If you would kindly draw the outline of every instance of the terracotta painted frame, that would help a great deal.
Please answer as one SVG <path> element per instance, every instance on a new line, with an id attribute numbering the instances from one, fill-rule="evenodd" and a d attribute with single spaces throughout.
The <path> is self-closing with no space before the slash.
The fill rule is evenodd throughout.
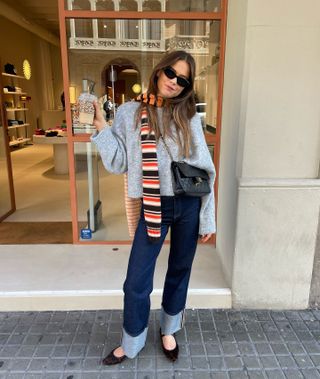
<path id="1" fill-rule="evenodd" d="M 81 134 L 73 135 L 69 94 L 69 76 L 68 53 L 66 27 L 66 20 L 71 18 L 104 19 L 161 19 L 184 20 L 215 20 L 220 21 L 220 61 L 218 69 L 218 86 L 217 117 L 216 134 L 210 138 L 210 142 L 214 147 L 214 162 L 216 169 L 216 179 L 214 189 L 215 193 L 216 213 L 217 211 L 219 174 L 220 150 L 221 121 L 223 90 L 226 33 L 227 13 L 227 0 L 221 0 L 221 12 L 175 12 L 115 11 L 65 10 L 65 0 L 58 0 L 59 10 L 60 37 L 65 103 L 66 117 L 68 136 L 68 147 L 69 169 L 71 209 L 72 218 L 73 244 L 101 244 L 124 245 L 131 244 L 132 240 L 124 241 L 79 241 L 79 235 L 76 184 L 74 152 L 74 142 L 90 142 L 90 134 Z M 216 234 L 210 240 L 215 246 Z"/>
<path id="2" fill-rule="evenodd" d="M 0 79 L 0 110 L 1 114 L 2 124 L 4 135 L 5 153 L 7 161 L 8 179 L 10 191 L 10 195 L 11 207 L 9 211 L 4 214 L 0 215 L 0 223 L 10 215 L 16 211 L 15 195 L 14 192 L 13 175 L 11 157 L 9 143 L 8 128 L 7 113 L 4 106 L 3 93 L 3 79 L 1 74 Z M 0 67 L 3 67 L 1 61 L 0 62 Z"/>

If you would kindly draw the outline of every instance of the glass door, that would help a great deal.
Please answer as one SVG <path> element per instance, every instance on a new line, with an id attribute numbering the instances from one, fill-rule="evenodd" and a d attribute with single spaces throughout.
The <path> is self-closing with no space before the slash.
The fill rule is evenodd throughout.
<path id="1" fill-rule="evenodd" d="M 2 94 L 3 88 L 0 82 L 0 92 L 1 90 L 0 99 L 1 103 L 0 118 L 0 221 L 2 221 L 12 213 L 15 211 L 15 205 L 13 187 L 12 169 L 9 149 L 8 144 L 8 138 L 7 131 L 4 120 L 4 112 Z"/>

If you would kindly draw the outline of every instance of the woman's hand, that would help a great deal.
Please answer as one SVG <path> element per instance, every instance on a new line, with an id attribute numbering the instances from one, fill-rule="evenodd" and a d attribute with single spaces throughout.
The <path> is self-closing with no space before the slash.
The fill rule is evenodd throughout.
<path id="1" fill-rule="evenodd" d="M 104 118 L 98 102 L 94 101 L 93 103 L 95 110 L 95 115 L 94 119 L 93 124 L 99 132 L 106 126 L 106 122 Z"/>
<path id="2" fill-rule="evenodd" d="M 200 242 L 205 243 L 212 237 L 214 233 L 209 233 L 207 234 L 201 235 L 200 238 Z"/>

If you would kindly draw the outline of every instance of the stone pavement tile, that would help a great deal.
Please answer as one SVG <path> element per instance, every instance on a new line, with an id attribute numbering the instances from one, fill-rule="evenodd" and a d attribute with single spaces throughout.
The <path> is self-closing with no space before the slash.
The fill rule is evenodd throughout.
<path id="1" fill-rule="evenodd" d="M 193 371 L 192 375 L 193 379 L 211 379 L 212 377 L 210 373 L 211 372 L 203 371 Z"/>
<path id="2" fill-rule="evenodd" d="M 75 357 L 79 357 L 81 358 L 85 356 L 87 345 L 83 344 L 79 344 L 77 345 L 71 345 L 68 355 L 68 357 L 72 358 Z"/>
<path id="3" fill-rule="evenodd" d="M 273 351 L 274 354 L 279 355 L 279 354 L 284 355 L 288 355 L 289 353 L 289 351 L 286 344 L 284 343 L 270 343 L 270 346 Z"/>
<path id="4" fill-rule="evenodd" d="M 200 321 L 200 329 L 203 331 L 211 331 L 215 329 L 215 327 L 213 321 L 214 320 L 206 320 L 204 321 Z"/>
<path id="5" fill-rule="evenodd" d="M 25 358 L 31 358 L 33 356 L 36 349 L 36 346 L 26 346 L 22 345 L 18 351 L 16 355 L 16 357 Z"/>
<path id="6" fill-rule="evenodd" d="M 249 377 L 247 372 L 246 371 L 242 371 L 238 370 L 239 371 L 229 371 L 229 373 L 230 379 L 248 379 Z"/>
<path id="7" fill-rule="evenodd" d="M 220 345 L 217 343 L 205 343 L 205 348 L 208 356 L 219 356 L 223 353 L 221 353 Z"/>
<path id="8" fill-rule="evenodd" d="M 273 342 L 283 342 L 284 340 L 280 333 L 279 332 L 271 331 L 270 332 L 266 332 L 264 333 L 268 341 Z"/>
<path id="9" fill-rule="evenodd" d="M 54 357 L 65 357 L 67 356 L 70 349 L 70 345 L 56 345 L 53 350 L 51 356 Z"/>
<path id="10" fill-rule="evenodd" d="M 20 345 L 6 345 L 1 348 L 0 349 L 0 358 L 13 357 L 17 354 L 20 348 Z"/>
<path id="11" fill-rule="evenodd" d="M 316 355 L 310 354 L 310 358 L 314 364 L 317 368 L 320 368 L 320 355 Z"/>
<path id="12" fill-rule="evenodd" d="M 80 371 L 82 366 L 82 359 L 80 358 L 68 358 L 65 364 L 66 370 L 71 371 Z"/>
<path id="13" fill-rule="evenodd" d="M 54 348 L 54 345 L 39 345 L 36 349 L 34 353 L 34 357 L 43 357 L 45 358 L 51 356 L 52 353 Z"/>
<path id="14" fill-rule="evenodd" d="M 298 367 L 295 361 L 292 357 L 292 356 L 287 355 L 285 356 L 278 355 L 277 358 L 277 359 L 279 363 L 281 368 L 285 369 L 287 368 L 292 369 L 297 369 Z"/>
<path id="15" fill-rule="evenodd" d="M 285 379 L 285 377 L 284 373 L 280 370 L 276 369 L 277 370 L 266 370 L 266 374 L 268 379 Z"/>
<path id="16" fill-rule="evenodd" d="M 299 368 L 310 368 L 314 367 L 312 360 L 306 355 L 293 355 L 294 358 Z"/>
<path id="17" fill-rule="evenodd" d="M 275 357 L 273 356 L 259 356 L 259 359 L 262 366 L 260 366 L 266 369 L 274 369 L 279 368 L 279 365 Z"/>
<path id="18" fill-rule="evenodd" d="M 174 376 L 174 375 L 173 371 L 167 370 L 169 371 L 157 371 L 157 379 L 175 379 Z"/>
<path id="19" fill-rule="evenodd" d="M 302 369 L 301 371 L 305 379 L 316 379 L 320 378 L 320 374 L 318 370 L 314 369 Z"/>
<path id="20" fill-rule="evenodd" d="M 173 369 L 176 370 L 190 370 L 192 369 L 191 365 L 192 363 L 190 357 L 186 356 L 181 358 L 179 354 L 179 359 L 173 363 Z"/>
<path id="21" fill-rule="evenodd" d="M 227 355 L 239 355 L 238 344 L 234 342 L 225 342 L 221 343 L 222 350 L 222 354 Z"/>
<path id="22" fill-rule="evenodd" d="M 229 376 L 227 372 L 212 372 L 211 375 L 212 379 L 229 379 Z"/>
<path id="23" fill-rule="evenodd" d="M 238 369 L 242 369 L 243 367 L 243 363 L 240 357 L 226 356 L 224 356 L 224 360 L 226 369 L 229 370 Z"/>
<path id="24" fill-rule="evenodd" d="M 6 379 L 23 379 L 24 377 L 24 373 L 9 373 L 6 377 Z"/>
<path id="25" fill-rule="evenodd" d="M 300 343 L 298 343 L 288 342 L 286 345 L 290 353 L 295 354 L 306 354 L 304 346 Z"/>
<path id="26" fill-rule="evenodd" d="M 254 342 L 254 346 L 256 350 L 259 355 L 273 355 L 273 352 L 269 343 L 260 342 L 256 342 L 255 344 Z"/>
<path id="27" fill-rule="evenodd" d="M 251 370 L 246 373 L 248 373 L 248 377 L 251 379 L 263 379 L 268 378 L 265 375 L 265 373 L 259 370 L 260 371 L 253 370 L 255 371 L 251 371 Z"/>
<path id="28" fill-rule="evenodd" d="M 9 368 L 11 372 L 24 372 L 28 367 L 30 363 L 30 359 L 28 358 L 15 358 L 10 361 L 10 364 Z"/>
<path id="29" fill-rule="evenodd" d="M 205 354 L 205 349 L 203 345 L 202 344 L 200 345 L 193 344 L 189 346 L 190 351 L 190 355 L 193 356 L 204 356 Z"/>
<path id="30" fill-rule="evenodd" d="M 210 357 L 212 356 L 208 357 L 209 363 L 211 370 L 217 371 L 221 371 L 225 369 L 225 366 L 224 361 L 222 357 Z"/>
<path id="31" fill-rule="evenodd" d="M 309 331 L 295 331 L 295 333 L 300 341 L 307 341 L 311 342 L 315 341 L 314 335 Z"/>
<path id="32" fill-rule="evenodd" d="M 212 343 L 216 342 L 217 343 L 219 338 L 223 340 L 232 341 L 234 341 L 234 338 L 231 332 L 228 336 L 226 333 L 218 335 L 216 332 L 212 331 L 203 331 L 202 334 L 203 342 L 206 343 Z"/>
<path id="33" fill-rule="evenodd" d="M 73 340 L 73 344 L 88 344 L 90 339 L 90 333 L 86 332 L 84 333 L 77 333 L 74 338 Z"/>
<path id="34" fill-rule="evenodd" d="M 283 370 L 284 373 L 286 378 L 289 379 L 303 379 L 303 376 L 301 372 L 297 370 L 291 370 L 287 369 L 289 370 Z"/>
<path id="35" fill-rule="evenodd" d="M 43 378 L 48 379 L 60 379 L 62 377 L 62 373 L 50 373 L 46 372 L 43 376 Z"/>
<path id="36" fill-rule="evenodd" d="M 156 369 L 159 370 L 172 370 L 173 368 L 173 363 L 168 360 L 165 356 L 157 356 L 156 359 Z"/>
<path id="37" fill-rule="evenodd" d="M 257 357 L 251 356 L 244 356 L 243 358 L 242 356 L 243 363 L 245 368 L 248 369 L 259 369 L 260 367 L 260 363 Z"/>
<path id="38" fill-rule="evenodd" d="M 10 364 L 10 359 L 4 358 L 6 359 L 0 359 L 0 372 L 1 374 L 6 371 L 7 371 L 8 368 Z"/>
<path id="39" fill-rule="evenodd" d="M 29 367 L 28 368 L 28 372 L 43 372 L 46 368 L 47 363 L 48 359 L 44 358 L 33 358 L 30 363 Z"/>
<path id="40" fill-rule="evenodd" d="M 24 379 L 43 379 L 45 378 L 45 374 L 35 373 L 26 373 L 24 377 Z"/>
<path id="41" fill-rule="evenodd" d="M 51 358 L 53 359 L 48 359 L 48 360 L 46 364 L 46 371 L 52 372 L 63 371 L 63 370 L 66 365 L 66 359 L 64 358 Z"/>
<path id="42" fill-rule="evenodd" d="M 82 379 L 81 376 L 82 376 L 81 373 L 77 373 L 66 371 L 65 370 L 62 376 L 62 379 Z"/>
<path id="43" fill-rule="evenodd" d="M 245 342 L 241 342 L 237 343 L 238 347 L 238 349 L 241 355 L 254 355 L 256 354 L 252 343 L 244 341 Z"/>
<path id="44" fill-rule="evenodd" d="M 303 342 L 303 345 L 307 353 L 312 354 L 320 354 L 320 344 L 317 342 Z"/>
<path id="45" fill-rule="evenodd" d="M 155 370 L 155 358 L 153 357 L 140 357 L 139 355 L 138 359 L 137 368 L 138 371 L 148 371 Z"/>
<path id="46" fill-rule="evenodd" d="M 207 370 L 209 369 L 209 364 L 208 360 L 204 357 L 192 357 L 191 360 L 192 369 L 196 370 L 200 369 Z M 179 359 L 180 361 L 180 358 Z"/>
<path id="47" fill-rule="evenodd" d="M 149 371 L 151 372 L 137 372 L 137 379 L 156 379 L 156 373 L 153 371 Z M 101 375 L 99 379 L 102 379 Z"/>

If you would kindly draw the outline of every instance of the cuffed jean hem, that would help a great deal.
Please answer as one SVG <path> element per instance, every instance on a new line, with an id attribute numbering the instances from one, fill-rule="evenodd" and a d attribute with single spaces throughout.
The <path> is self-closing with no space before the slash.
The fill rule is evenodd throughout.
<path id="1" fill-rule="evenodd" d="M 147 327 L 137 336 L 132 336 L 127 333 L 123 327 L 122 332 L 122 337 L 121 346 L 124 351 L 125 355 L 130 358 L 135 358 L 135 357 L 141 350 L 144 347 L 147 335 L 148 327 Z"/>
<path id="2" fill-rule="evenodd" d="M 175 315 L 170 315 L 164 311 L 163 307 L 162 306 L 160 317 L 160 323 L 161 333 L 165 335 L 171 335 L 173 334 L 182 328 L 183 328 L 184 322 L 184 310 L 181 311 Z"/>

